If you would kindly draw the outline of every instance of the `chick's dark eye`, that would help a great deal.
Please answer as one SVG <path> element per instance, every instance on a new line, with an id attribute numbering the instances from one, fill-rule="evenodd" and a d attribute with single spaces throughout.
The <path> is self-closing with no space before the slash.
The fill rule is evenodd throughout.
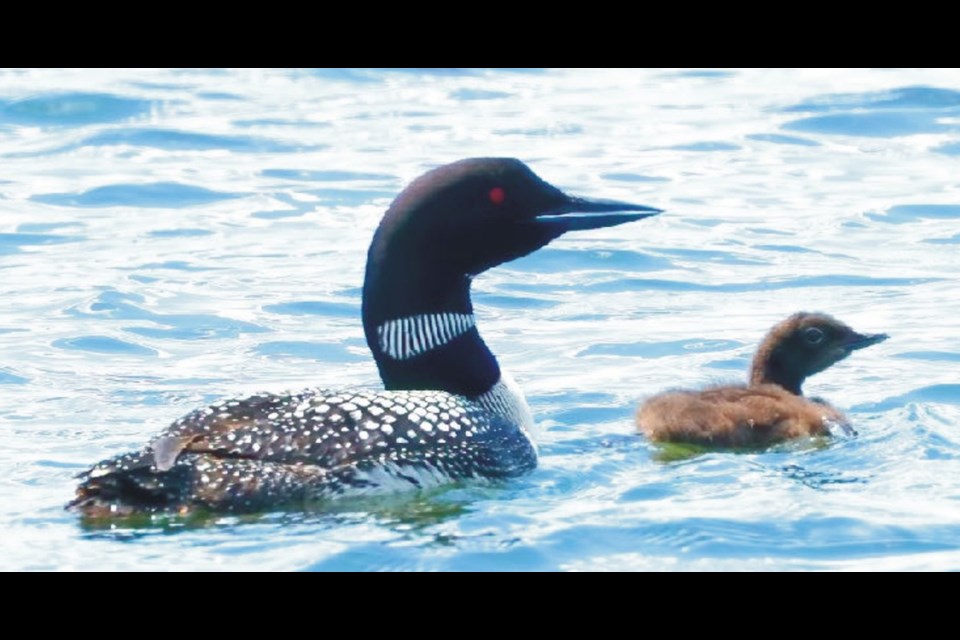
<path id="1" fill-rule="evenodd" d="M 804 332 L 804 338 L 807 343 L 812 345 L 816 345 L 822 342 L 825 337 L 823 331 L 815 327 L 809 327 Z"/>
<path id="2" fill-rule="evenodd" d="M 490 190 L 488 195 L 489 199 L 493 204 L 498 205 L 502 204 L 505 200 L 506 194 L 503 188 L 499 187 L 495 187 Z"/>

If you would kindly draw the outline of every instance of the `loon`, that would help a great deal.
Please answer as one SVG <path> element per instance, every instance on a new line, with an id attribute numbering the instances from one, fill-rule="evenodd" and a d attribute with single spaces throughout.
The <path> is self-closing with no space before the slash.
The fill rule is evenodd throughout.
<path id="1" fill-rule="evenodd" d="M 521 390 L 504 374 L 478 332 L 470 296 L 471 278 L 493 267 L 531 253 L 569 231 L 607 227 L 656 215 L 660 209 L 627 203 L 571 197 L 541 179 L 521 161 L 509 158 L 470 158 L 435 168 L 413 181 L 395 199 L 382 218 L 369 249 L 362 298 L 362 320 L 366 338 L 386 391 L 309 389 L 298 393 L 262 394 L 218 403 L 182 416 L 141 450 L 102 461 L 81 475 L 75 498 L 65 507 L 88 517 L 111 517 L 147 513 L 246 512 L 319 503 L 331 499 L 430 488 L 461 480 L 498 480 L 522 475 L 537 466 L 537 449 L 531 435 L 533 420 Z"/>
<path id="2" fill-rule="evenodd" d="M 886 334 L 860 334 L 831 316 L 820 313 L 798 312 L 774 326 L 763 340 L 752 361 L 749 385 L 725 385 L 711 387 L 701 391 L 683 390 L 668 391 L 649 398 L 639 409 L 636 418 L 639 430 L 655 441 L 726 447 L 762 447 L 798 437 L 829 435 L 831 426 L 855 435 L 845 415 L 822 399 L 802 397 L 801 386 L 806 378 L 824 370 L 858 350 L 888 339 Z"/>

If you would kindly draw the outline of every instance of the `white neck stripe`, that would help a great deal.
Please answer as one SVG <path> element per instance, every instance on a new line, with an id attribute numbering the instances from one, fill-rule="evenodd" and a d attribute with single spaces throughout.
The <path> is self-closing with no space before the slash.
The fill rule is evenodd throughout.
<path id="1" fill-rule="evenodd" d="M 380 325 L 377 329 L 379 345 L 382 352 L 394 359 L 401 360 L 413 357 L 447 343 L 467 332 L 475 326 L 475 317 L 471 314 L 447 313 L 423 314 L 387 321 Z"/>

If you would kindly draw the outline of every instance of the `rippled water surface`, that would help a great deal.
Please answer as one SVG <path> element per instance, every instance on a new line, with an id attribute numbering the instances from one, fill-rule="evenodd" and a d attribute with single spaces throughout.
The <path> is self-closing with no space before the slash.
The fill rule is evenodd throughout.
<path id="1" fill-rule="evenodd" d="M 960 569 L 960 71 L 452 70 L 397 70 L 239 71 L 0 71 L 0 481 L 1 569 Z M 497 488 L 466 487 L 376 504 L 342 504 L 327 512 L 91 528 L 63 510 L 80 471 L 99 459 L 138 447 L 169 422 L 205 402 L 251 391 L 379 383 L 358 319 L 366 243 L 393 194 L 426 169 L 464 156 L 518 156 L 547 180 L 577 194 L 637 201 L 667 209 L 658 219 L 571 235 L 532 255 L 477 278 L 474 298 L 482 334 L 524 389 L 543 434 L 541 467 L 529 476 Z M 756 343 L 773 323 L 799 309 L 828 311 L 861 330 L 893 336 L 809 380 L 806 389 L 848 411 L 861 435 L 746 454 L 714 453 L 677 460 L 632 433 L 632 413 L 641 399 L 666 387 L 742 379 Z"/>

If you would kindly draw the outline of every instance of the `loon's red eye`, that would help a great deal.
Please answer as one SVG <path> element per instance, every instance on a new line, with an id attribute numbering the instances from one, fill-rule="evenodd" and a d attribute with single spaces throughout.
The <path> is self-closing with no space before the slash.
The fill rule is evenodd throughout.
<path id="1" fill-rule="evenodd" d="M 500 205 L 504 202 L 506 195 L 504 189 L 500 187 L 495 187 L 490 190 L 488 195 L 491 202 L 496 205 Z"/>

